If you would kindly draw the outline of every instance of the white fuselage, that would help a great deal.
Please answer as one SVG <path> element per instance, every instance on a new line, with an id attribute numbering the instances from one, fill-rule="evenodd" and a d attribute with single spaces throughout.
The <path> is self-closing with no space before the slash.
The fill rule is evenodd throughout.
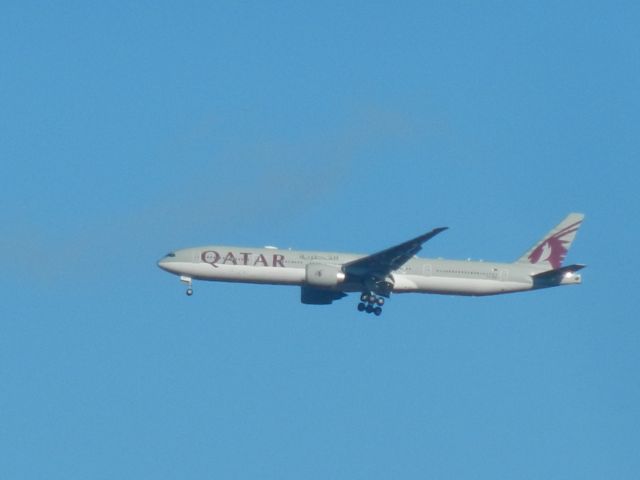
<path id="1" fill-rule="evenodd" d="M 341 253 L 286 250 L 271 248 L 245 248 L 230 246 L 205 246 L 176 251 L 161 260 L 158 265 L 165 270 L 189 280 L 194 279 L 214 281 L 308 286 L 307 265 L 318 264 L 340 267 L 346 263 L 364 257 L 364 255 Z M 432 259 L 414 257 L 392 273 L 392 293 L 406 293 L 410 292 L 476 296 L 499 294 L 529 290 L 546 286 L 535 283 L 532 276 L 542 271 L 538 266 L 518 263 L 502 263 Z M 328 288 L 345 292 L 362 291 L 361 284 L 350 283 L 347 277 L 343 283 Z M 561 280 L 562 284 L 580 284 L 580 275 L 572 273 Z"/>

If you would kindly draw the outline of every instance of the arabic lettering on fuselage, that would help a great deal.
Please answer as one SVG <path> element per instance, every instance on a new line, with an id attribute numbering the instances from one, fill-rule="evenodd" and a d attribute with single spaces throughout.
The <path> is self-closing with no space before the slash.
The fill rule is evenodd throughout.
<path id="1" fill-rule="evenodd" d="M 318 260 L 327 261 L 338 261 L 339 259 L 338 255 L 324 255 L 314 254 L 308 255 L 304 254 L 300 254 L 299 258 L 302 260 L 309 261 L 314 261 Z"/>
<path id="2" fill-rule="evenodd" d="M 215 267 L 219 265 L 233 265 L 254 266 L 277 267 L 284 267 L 285 256 L 280 254 L 269 254 L 250 252 L 227 252 L 221 253 L 214 250 L 208 250 L 201 253 L 201 260 Z"/>

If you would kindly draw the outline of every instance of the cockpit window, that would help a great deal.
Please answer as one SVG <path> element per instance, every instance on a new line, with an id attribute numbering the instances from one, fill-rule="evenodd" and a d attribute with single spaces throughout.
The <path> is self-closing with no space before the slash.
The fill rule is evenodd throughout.
<path id="1" fill-rule="evenodd" d="M 166 257 L 174 257 L 177 255 L 173 252 L 171 252 L 167 254 Z"/>

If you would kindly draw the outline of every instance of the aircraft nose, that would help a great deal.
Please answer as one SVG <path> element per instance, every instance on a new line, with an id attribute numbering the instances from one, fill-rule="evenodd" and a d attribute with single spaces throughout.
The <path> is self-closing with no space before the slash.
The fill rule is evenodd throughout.
<path id="1" fill-rule="evenodd" d="M 166 271 L 171 272 L 171 266 L 172 260 L 174 260 L 176 256 L 175 252 L 171 252 L 160 259 L 157 263 L 158 267 Z"/>
<path id="2" fill-rule="evenodd" d="M 167 261 L 164 257 L 157 261 L 157 266 L 163 270 L 167 271 Z"/>

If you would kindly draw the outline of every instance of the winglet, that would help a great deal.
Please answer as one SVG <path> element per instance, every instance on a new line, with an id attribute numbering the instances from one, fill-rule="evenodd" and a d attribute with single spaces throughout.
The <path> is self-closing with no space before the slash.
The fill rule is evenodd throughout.
<path id="1" fill-rule="evenodd" d="M 448 229 L 450 227 L 440 227 L 432 230 L 426 233 L 404 243 L 406 245 L 411 244 L 415 244 L 419 246 L 419 250 L 423 244 L 437 235 Z"/>

